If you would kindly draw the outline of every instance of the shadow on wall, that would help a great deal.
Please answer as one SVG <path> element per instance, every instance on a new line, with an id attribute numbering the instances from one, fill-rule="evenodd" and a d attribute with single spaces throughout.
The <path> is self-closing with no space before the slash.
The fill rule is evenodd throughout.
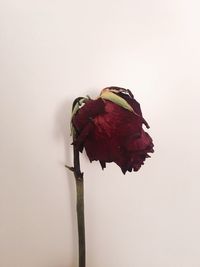
<path id="1" fill-rule="evenodd" d="M 72 142 L 72 138 L 70 135 L 70 128 L 71 112 L 72 104 L 74 99 L 66 99 L 59 107 L 55 115 L 55 139 L 62 143 L 63 147 L 65 147 L 65 157 L 63 162 L 58 162 L 59 166 L 61 163 L 64 169 L 66 164 L 72 166 L 73 159 L 72 154 L 72 148 L 71 144 Z M 75 190 L 75 185 L 73 173 L 66 169 L 66 177 L 68 189 L 67 191 L 68 195 L 69 206 L 71 207 L 71 214 L 69 220 L 69 224 L 71 227 L 72 239 L 70 240 L 66 235 L 66 239 L 69 240 L 70 255 L 66 252 L 66 259 L 68 254 L 68 262 L 72 261 L 70 265 L 72 267 L 77 265 L 78 254 L 77 247 L 78 242 L 77 227 L 77 222 L 75 206 L 76 197 Z M 59 265 L 57 266 L 51 266 L 54 267 L 66 267 L 66 265 Z"/>

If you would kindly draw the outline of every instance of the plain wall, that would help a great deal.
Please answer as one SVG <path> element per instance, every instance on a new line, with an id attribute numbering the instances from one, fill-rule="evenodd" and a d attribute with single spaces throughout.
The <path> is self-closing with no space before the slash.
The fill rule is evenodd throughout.
<path id="1" fill-rule="evenodd" d="M 102 88 L 113 85 L 129 88 L 141 104 L 144 116 L 151 126 L 149 132 L 155 142 L 155 152 L 138 173 L 123 175 L 119 167 L 111 163 L 103 172 L 97 162 L 90 164 L 85 155 L 81 156 L 82 169 L 85 174 L 85 199 L 87 254 L 87 267 L 200 267 L 200 176 L 199 143 L 200 129 L 199 122 L 200 106 L 199 102 L 200 92 L 200 32 L 199 1 L 190 0 L 100 0 L 71 1 L 57 0 L 0 0 L 0 267 L 77 267 L 77 235 L 75 205 L 75 186 L 73 176 L 65 169 L 64 164 L 72 164 L 72 152 L 69 121 L 71 114 L 71 105 L 74 98 L 88 94 L 92 97 L 97 97 Z"/>

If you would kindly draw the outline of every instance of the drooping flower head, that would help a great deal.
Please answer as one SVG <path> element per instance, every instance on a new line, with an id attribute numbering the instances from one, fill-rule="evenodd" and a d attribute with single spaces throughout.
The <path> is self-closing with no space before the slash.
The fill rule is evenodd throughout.
<path id="1" fill-rule="evenodd" d="M 139 103 L 135 100 L 133 95 L 130 90 L 118 87 L 112 86 L 103 89 L 97 99 L 93 100 L 89 98 L 80 97 L 75 100 L 73 106 L 72 118 L 73 142 L 74 146 L 81 152 L 85 149 L 88 157 L 91 162 L 95 160 L 100 162 L 103 169 L 106 167 L 106 163 L 115 162 L 121 169 L 124 174 L 128 171 L 138 171 L 143 164 L 146 158 L 150 157 L 149 154 L 154 152 L 152 138 L 142 129 L 143 123 L 148 129 L 149 127 L 146 121 L 144 120 Z"/>

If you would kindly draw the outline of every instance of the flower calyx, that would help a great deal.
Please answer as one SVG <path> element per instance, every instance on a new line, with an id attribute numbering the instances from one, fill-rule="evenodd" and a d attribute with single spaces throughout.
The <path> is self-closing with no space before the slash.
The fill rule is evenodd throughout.
<path id="1" fill-rule="evenodd" d="M 74 116 L 78 111 L 87 101 L 91 99 L 89 96 L 85 96 L 87 97 L 79 97 L 74 100 L 72 107 L 71 123 L 70 125 L 71 127 L 71 133 L 70 135 L 74 137 L 75 137 L 76 131 L 72 123 L 72 119 Z"/>
<path id="2" fill-rule="evenodd" d="M 124 98 L 117 94 L 122 94 L 127 95 L 131 98 L 133 98 L 133 96 L 130 90 L 118 87 L 114 87 L 114 86 L 112 87 L 107 87 L 102 90 L 100 94 L 100 98 L 102 98 L 104 100 L 108 100 L 120 106 L 125 109 L 129 110 L 129 111 L 134 113 L 135 115 L 139 116 L 134 110 L 131 106 Z"/>

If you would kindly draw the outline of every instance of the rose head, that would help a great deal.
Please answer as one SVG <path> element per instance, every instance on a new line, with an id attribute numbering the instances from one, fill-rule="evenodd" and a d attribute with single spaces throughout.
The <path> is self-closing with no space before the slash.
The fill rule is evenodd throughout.
<path id="1" fill-rule="evenodd" d="M 143 118 L 139 103 L 134 98 L 130 90 L 117 87 L 107 87 L 101 91 L 100 95 L 97 99 L 93 100 L 89 98 L 78 98 L 73 102 L 72 125 L 74 145 L 81 153 L 84 147 L 90 161 L 96 160 L 99 161 L 103 169 L 106 167 L 106 162 L 115 162 L 121 169 L 124 174 L 128 171 L 138 171 L 143 164 L 146 158 L 149 157 L 148 153 L 154 153 L 152 138 L 142 128 L 143 124 L 149 129 L 148 123 Z"/>

